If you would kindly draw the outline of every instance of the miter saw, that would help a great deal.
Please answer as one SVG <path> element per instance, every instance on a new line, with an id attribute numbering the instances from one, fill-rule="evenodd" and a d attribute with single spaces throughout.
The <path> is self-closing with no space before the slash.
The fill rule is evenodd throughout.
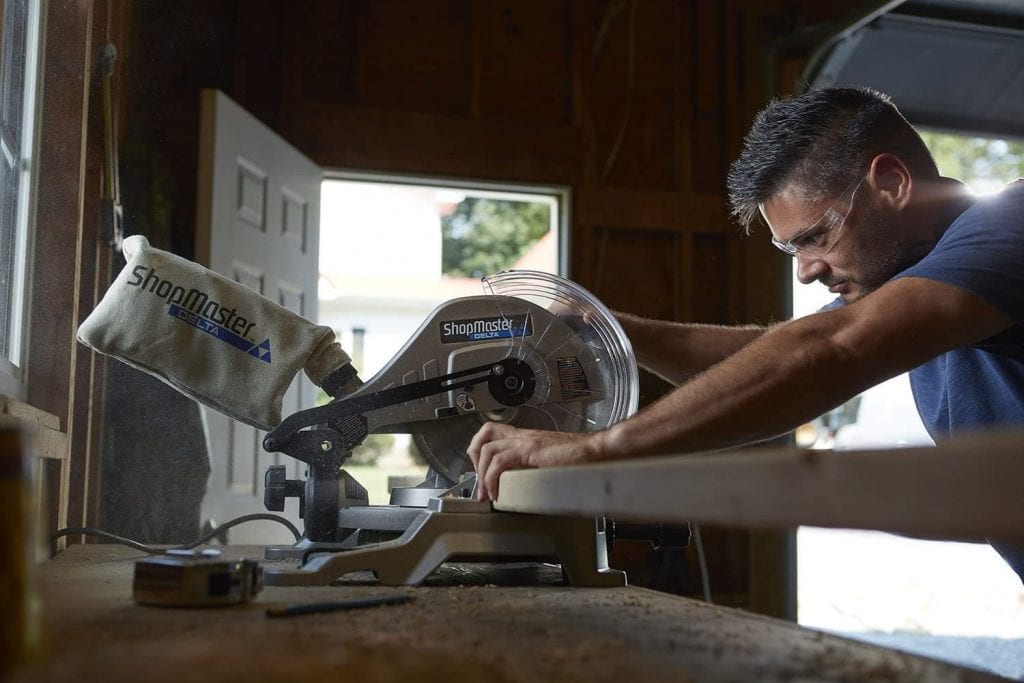
<path id="1" fill-rule="evenodd" d="M 600 520 L 504 513 L 474 499 L 475 478 L 466 450 L 473 436 L 486 421 L 498 421 L 520 427 L 569 432 L 599 431 L 635 413 L 638 401 L 638 373 L 632 349 L 618 322 L 596 298 L 570 280 L 533 271 L 508 271 L 483 278 L 484 294 L 451 300 L 437 307 L 387 366 L 363 385 L 349 379 L 336 385 L 359 388 L 346 394 L 338 389 L 331 403 L 289 415 L 264 437 L 264 450 L 292 455 L 308 465 L 306 480 L 287 480 L 283 465 L 270 468 L 266 474 L 265 503 L 270 510 L 283 510 L 285 498 L 298 496 L 306 537 L 294 546 L 266 549 L 269 559 L 302 558 L 295 569 L 265 569 L 268 585 L 325 585 L 351 572 L 373 571 L 384 584 L 418 584 L 444 561 L 528 558 L 559 563 L 573 585 L 624 585 L 626 576 L 607 567 L 606 540 Z M 409 433 L 430 467 L 424 481 L 415 487 L 393 489 L 390 505 L 369 505 L 366 491 L 342 466 L 353 450 L 371 433 Z"/>

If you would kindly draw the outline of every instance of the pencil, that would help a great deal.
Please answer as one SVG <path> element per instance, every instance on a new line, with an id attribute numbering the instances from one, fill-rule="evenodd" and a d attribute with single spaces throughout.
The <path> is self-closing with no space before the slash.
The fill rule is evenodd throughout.
<path id="1" fill-rule="evenodd" d="M 409 602 L 414 598 L 406 594 L 392 594 L 394 595 L 374 596 L 343 600 L 289 605 L 281 607 L 270 607 L 266 609 L 266 617 L 281 617 L 315 613 L 328 612 L 341 610 L 366 608 L 379 606 L 400 604 Z"/>

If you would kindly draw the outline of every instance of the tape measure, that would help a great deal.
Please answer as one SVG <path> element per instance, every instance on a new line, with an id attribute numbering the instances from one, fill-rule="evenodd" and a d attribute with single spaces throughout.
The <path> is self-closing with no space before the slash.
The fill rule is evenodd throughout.
<path id="1" fill-rule="evenodd" d="M 229 605 L 247 602 L 263 588 L 262 571 L 257 560 L 245 559 L 230 560 L 189 553 L 184 555 L 167 554 L 140 559 L 135 562 L 133 582 L 133 598 L 137 603 L 147 605 L 177 607 L 200 607 Z"/>

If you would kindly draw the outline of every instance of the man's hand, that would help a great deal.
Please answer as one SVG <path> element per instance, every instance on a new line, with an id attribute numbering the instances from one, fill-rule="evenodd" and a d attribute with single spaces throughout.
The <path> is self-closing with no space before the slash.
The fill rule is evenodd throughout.
<path id="1" fill-rule="evenodd" d="M 497 422 L 487 422 L 474 436 L 468 449 L 468 454 L 477 473 L 477 499 L 483 501 L 497 499 L 499 476 L 506 470 L 534 467 L 545 467 L 580 464 L 598 459 L 598 451 L 595 435 L 600 433 L 583 434 L 521 429 Z"/>

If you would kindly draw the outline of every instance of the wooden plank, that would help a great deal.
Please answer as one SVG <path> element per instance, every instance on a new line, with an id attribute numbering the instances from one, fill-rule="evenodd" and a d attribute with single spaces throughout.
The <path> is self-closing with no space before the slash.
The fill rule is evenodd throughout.
<path id="1" fill-rule="evenodd" d="M 485 26 L 483 12 L 479 6 L 472 4 L 467 7 L 471 29 L 467 41 L 469 45 L 469 101 L 468 112 L 471 117 L 478 118 L 481 113 L 481 77 L 483 66 L 483 58 L 482 54 Z"/>
<path id="2" fill-rule="evenodd" d="M 25 425 L 32 438 L 31 445 L 32 453 L 37 457 L 49 459 L 66 461 L 69 457 L 69 442 L 68 435 L 60 430 L 60 422 L 58 417 L 33 407 L 0 395 L 0 414 L 7 414 L 17 419 Z"/>
<path id="3" fill-rule="evenodd" d="M 502 475 L 496 509 L 532 513 L 607 516 L 617 519 L 679 523 L 689 520 L 749 528 L 784 528 L 802 525 L 879 530 L 952 539 L 996 538 L 1019 541 L 1024 537 L 1024 457 L 1024 431 L 957 438 L 936 447 L 835 452 L 805 451 L 788 448 L 753 448 L 727 453 L 636 459 L 579 467 L 513 471 Z"/>
<path id="4" fill-rule="evenodd" d="M 730 260 L 729 243 L 734 241 L 723 235 L 710 235 L 700 234 L 692 238 L 693 252 L 693 269 L 691 275 L 693 282 L 693 320 L 697 322 L 717 324 L 736 324 L 743 321 L 731 315 L 729 304 L 730 278 L 739 270 L 736 263 Z"/>
<path id="5" fill-rule="evenodd" d="M 37 180 L 39 187 L 48 188 L 45 201 L 38 201 L 36 219 L 37 244 L 33 266 L 31 327 L 33 339 L 53 342 L 32 344 L 27 357 L 27 403 L 59 417 L 62 423 L 69 426 L 73 418 L 76 345 L 74 328 L 79 318 L 79 279 L 82 273 L 83 203 L 87 181 L 99 182 L 98 177 L 87 179 L 84 174 L 88 141 L 88 107 L 93 45 L 92 34 L 92 3 L 55 6 L 46 14 L 46 36 L 41 85 L 43 106 Z M 59 526 L 67 526 L 71 485 L 71 457 L 48 460 L 58 467 L 46 467 L 49 516 Z M 44 444 L 41 449 L 67 451 L 68 444 Z"/>
<path id="6" fill-rule="evenodd" d="M 437 0 L 430 3 L 406 2 L 368 2 L 359 4 L 359 30 L 356 57 L 360 64 L 359 102 L 365 105 L 387 109 L 454 115 L 468 115 L 470 99 L 470 57 L 467 38 L 473 29 L 465 0 Z M 310 75 L 319 90 L 314 99 L 330 101 L 335 84 L 331 72 L 319 72 Z M 309 50 L 301 37 L 293 48 L 304 53 Z M 315 52 L 307 58 L 317 60 Z"/>
<path id="7" fill-rule="evenodd" d="M 32 406 L 15 400 L 6 396 L 0 395 L 0 412 L 25 421 L 30 423 L 35 426 L 48 428 L 52 430 L 60 430 L 60 419 L 56 416 Z"/>
<path id="8" fill-rule="evenodd" d="M 569 16 L 564 3 L 547 0 L 502 0 L 501 2 L 467 3 L 473 15 L 473 34 L 465 39 L 469 42 L 474 61 L 472 76 L 477 91 L 471 113 L 485 118 L 558 124 L 571 122 L 568 97 L 571 77 L 569 69 L 571 39 L 567 40 Z"/>
<path id="9" fill-rule="evenodd" d="M 394 588 L 360 583 L 319 587 L 267 587 L 250 603 L 221 609 L 165 609 L 136 605 L 131 598 L 132 571 L 139 552 L 106 544 L 73 547 L 39 569 L 50 643 L 59 643 L 44 660 L 18 673 L 14 680 L 78 681 L 91 680 L 181 681 L 183 669 L 189 681 L 245 680 L 254 683 L 285 680 L 337 680 L 342 669 L 346 680 L 553 683 L 641 681 L 654 683 L 752 681 L 761 683 L 861 681 L 963 683 L 1003 680 L 996 676 L 803 628 L 792 623 L 634 587 L 582 588 L 509 576 L 496 567 L 491 573 L 461 571 L 435 577 L 434 585 Z M 403 605 L 270 620 L 263 613 L 270 606 L 393 594 L 409 594 L 414 600 Z M 262 559 L 263 548 L 228 548 L 226 554 Z"/>
<path id="10" fill-rule="evenodd" d="M 671 319 L 673 312 L 672 284 L 674 274 L 677 270 L 676 254 L 673 248 L 674 234 L 669 232 L 639 231 L 603 227 L 597 229 L 592 237 L 595 243 L 594 279 L 589 283 L 590 290 L 610 308 L 648 317 Z"/>
<path id="11" fill-rule="evenodd" d="M 594 3 L 586 0 L 566 0 L 569 4 L 566 10 L 571 16 L 567 21 L 567 41 L 571 40 L 569 69 L 571 81 L 571 106 L 573 126 L 581 132 L 581 148 L 578 163 L 581 167 L 577 177 L 583 182 L 594 182 L 597 176 L 596 137 L 593 107 L 588 99 L 592 89 L 593 75 L 594 28 L 596 19 Z"/>
<path id="12" fill-rule="evenodd" d="M 693 281 L 694 277 L 694 242 L 692 234 L 679 234 L 678 247 L 677 267 L 678 271 L 676 297 L 680 303 L 677 314 L 677 320 L 685 322 L 692 322 L 695 310 Z"/>
<path id="13" fill-rule="evenodd" d="M 724 159 L 723 141 L 725 136 L 723 102 L 726 81 L 725 66 L 725 54 L 728 48 L 724 43 L 722 8 L 720 3 L 707 0 L 698 0 L 695 21 L 693 76 L 695 97 L 693 102 L 694 110 L 691 138 L 692 165 L 695 170 L 693 178 L 693 190 L 700 192 L 720 192 L 724 185 L 727 168 Z"/>
<path id="14" fill-rule="evenodd" d="M 571 126 L 407 112 L 311 102 L 296 102 L 283 116 L 281 134 L 325 168 L 384 170 L 394 173 L 414 173 L 527 182 L 570 184 L 578 171 L 581 143 L 579 130 Z"/>
<path id="15" fill-rule="evenodd" d="M 721 234 L 734 232 L 735 228 L 729 223 L 728 210 L 720 194 L 690 194 L 676 191 L 645 189 L 628 189 L 595 185 L 583 185 L 577 189 L 576 218 L 581 224 L 629 227 L 629 229 Z"/>
<path id="16" fill-rule="evenodd" d="M 695 25 L 694 16 L 695 10 L 692 3 L 676 3 L 672 21 L 677 39 L 673 41 L 674 53 L 673 57 L 672 100 L 673 119 L 675 124 L 672 149 L 674 157 L 675 181 L 674 189 L 690 192 L 692 187 L 692 170 L 690 148 L 690 135 L 693 128 L 693 111 L 691 103 L 694 86 L 692 80 L 694 55 L 691 45 Z"/>
<path id="17" fill-rule="evenodd" d="M 74 350 L 67 434 L 69 457 L 67 526 L 97 526 L 99 522 L 102 434 L 104 399 L 104 358 L 71 340 Z M 86 122 L 86 146 L 83 158 L 82 211 L 83 218 L 80 237 L 78 272 L 76 276 L 76 326 L 92 311 L 105 293 L 111 279 L 112 261 L 115 256 L 99 221 L 89 218 L 101 215 L 100 198 L 104 189 L 98 179 L 105 178 L 105 119 L 102 87 L 92 87 L 83 106 L 83 116 Z M 98 0 L 93 3 L 89 27 L 90 41 L 83 56 L 87 73 L 95 72 L 100 50 L 91 47 L 107 43 L 123 48 L 129 31 L 124 23 L 126 7 L 122 0 Z M 114 64 L 114 95 L 124 81 L 124 53 Z M 113 103 L 115 120 L 114 134 L 118 137 L 125 120 L 117 117 L 119 105 L 116 99 Z"/>

